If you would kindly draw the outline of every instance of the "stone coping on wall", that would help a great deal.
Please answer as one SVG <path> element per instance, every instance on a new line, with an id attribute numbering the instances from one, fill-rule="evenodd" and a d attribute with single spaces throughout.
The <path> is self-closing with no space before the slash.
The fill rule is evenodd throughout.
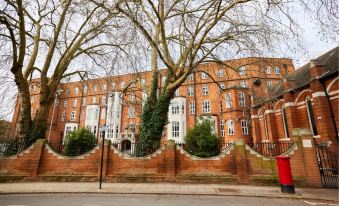
<path id="1" fill-rule="evenodd" d="M 100 145 L 98 144 L 91 150 L 88 152 L 84 154 L 76 156 L 69 156 L 63 155 L 57 152 L 48 144 L 46 144 L 46 148 L 45 148 L 48 152 L 48 153 L 52 154 L 59 159 L 85 159 L 85 157 L 90 156 L 90 155 L 95 153 L 96 151 L 100 149 Z"/>

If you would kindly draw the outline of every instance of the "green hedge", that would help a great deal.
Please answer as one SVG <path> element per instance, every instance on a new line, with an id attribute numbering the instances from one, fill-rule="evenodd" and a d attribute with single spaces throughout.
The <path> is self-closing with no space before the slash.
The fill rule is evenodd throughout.
<path id="1" fill-rule="evenodd" d="M 193 128 L 188 130 L 188 131 L 185 137 L 186 146 L 186 150 L 193 155 L 200 157 L 210 157 L 219 154 L 219 140 L 217 136 L 213 134 L 212 133 L 213 124 L 210 120 L 206 119 L 205 119 L 200 122 Z"/>
<path id="2" fill-rule="evenodd" d="M 96 146 L 97 142 L 96 138 L 90 130 L 84 128 L 80 128 L 80 129 L 70 133 L 66 136 L 65 145 L 65 155 L 68 156 L 74 156 L 81 155 L 88 152 L 94 148 Z"/>

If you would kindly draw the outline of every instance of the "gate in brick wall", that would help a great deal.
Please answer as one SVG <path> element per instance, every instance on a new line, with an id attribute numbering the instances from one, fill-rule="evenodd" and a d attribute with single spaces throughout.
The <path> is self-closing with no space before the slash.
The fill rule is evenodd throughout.
<path id="1" fill-rule="evenodd" d="M 322 185 L 325 188 L 338 188 L 338 158 L 336 153 L 331 151 L 326 147 L 319 144 L 315 141 L 315 148 L 316 150 L 319 169 Z"/>

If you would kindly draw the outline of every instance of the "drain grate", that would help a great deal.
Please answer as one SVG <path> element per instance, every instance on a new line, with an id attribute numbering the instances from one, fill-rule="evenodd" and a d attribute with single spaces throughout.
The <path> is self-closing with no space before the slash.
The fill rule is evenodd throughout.
<path id="1" fill-rule="evenodd" d="M 217 188 L 219 192 L 228 192 L 237 193 L 239 192 L 235 189 L 225 188 Z"/>

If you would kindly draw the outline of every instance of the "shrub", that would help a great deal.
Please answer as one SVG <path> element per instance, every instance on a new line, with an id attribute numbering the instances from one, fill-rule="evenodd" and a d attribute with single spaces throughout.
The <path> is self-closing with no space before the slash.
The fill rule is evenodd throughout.
<path id="1" fill-rule="evenodd" d="M 198 123 L 197 124 L 194 128 L 188 130 L 188 131 L 185 137 L 186 146 L 186 150 L 193 155 L 201 157 L 210 157 L 219 154 L 219 140 L 217 136 L 213 134 L 212 133 L 212 128 L 214 128 L 212 123 L 210 120 L 206 119 Z"/>
<path id="2" fill-rule="evenodd" d="M 81 128 L 73 132 L 71 132 L 66 136 L 65 145 L 65 155 L 70 156 L 75 156 L 83 154 L 90 151 L 92 149 L 96 146 L 97 142 L 96 138 L 95 137 L 90 130 L 83 128 Z"/>

